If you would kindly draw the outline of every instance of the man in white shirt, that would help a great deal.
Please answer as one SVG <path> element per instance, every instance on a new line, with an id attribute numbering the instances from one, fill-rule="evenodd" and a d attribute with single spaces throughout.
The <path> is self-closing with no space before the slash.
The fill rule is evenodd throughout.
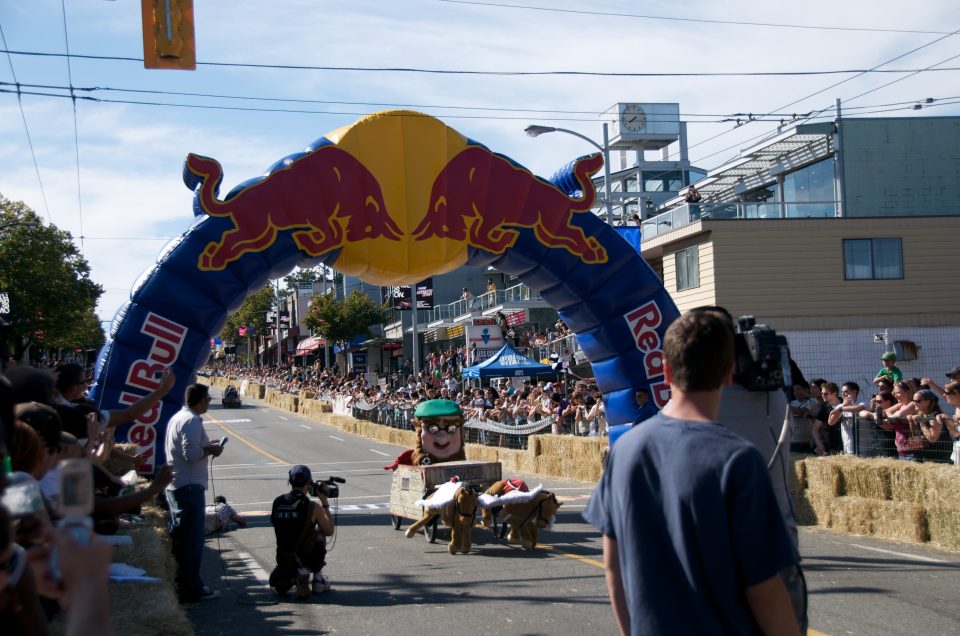
<path id="1" fill-rule="evenodd" d="M 219 457 L 224 450 L 220 440 L 212 444 L 203 428 L 202 415 L 207 412 L 211 399 L 208 387 L 202 384 L 191 384 L 186 390 L 184 407 L 170 419 L 166 429 L 165 448 L 167 460 L 173 464 L 174 478 L 165 491 L 171 520 L 171 536 L 173 552 L 177 565 L 177 591 L 181 602 L 190 603 L 219 597 L 219 592 L 212 591 L 204 585 L 200 577 L 200 566 L 203 553 L 205 526 L 205 491 L 207 487 L 208 456 Z"/>

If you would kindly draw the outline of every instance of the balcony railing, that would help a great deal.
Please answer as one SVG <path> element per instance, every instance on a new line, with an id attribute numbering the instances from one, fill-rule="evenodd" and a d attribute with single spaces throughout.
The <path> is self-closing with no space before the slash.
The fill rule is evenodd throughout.
<path id="1" fill-rule="evenodd" d="M 797 218 L 834 218 L 838 207 L 836 201 L 816 201 L 814 202 L 739 202 L 696 204 L 685 204 L 666 211 L 642 222 L 642 240 L 648 240 L 657 236 L 688 225 L 699 220 L 712 219 L 774 219 Z"/>

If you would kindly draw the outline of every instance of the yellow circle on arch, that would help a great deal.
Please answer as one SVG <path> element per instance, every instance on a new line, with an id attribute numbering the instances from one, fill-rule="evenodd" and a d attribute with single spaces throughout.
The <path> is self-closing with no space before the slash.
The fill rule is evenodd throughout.
<path id="1" fill-rule="evenodd" d="M 356 276 L 369 283 L 383 285 L 406 285 L 413 284 L 429 276 L 449 272 L 463 265 L 468 255 L 466 243 L 438 237 L 414 242 L 412 232 L 426 215 L 435 180 L 452 158 L 468 146 L 466 137 L 431 116 L 413 111 L 384 111 L 369 115 L 350 125 L 329 133 L 326 137 L 355 157 L 378 179 L 387 212 L 404 234 L 399 242 L 382 237 L 345 244 L 333 267 L 345 274 Z"/>

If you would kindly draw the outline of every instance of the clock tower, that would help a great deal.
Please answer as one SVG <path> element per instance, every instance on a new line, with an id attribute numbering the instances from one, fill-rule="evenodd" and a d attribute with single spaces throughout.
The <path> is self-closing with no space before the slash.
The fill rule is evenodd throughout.
<path id="1" fill-rule="evenodd" d="M 647 103 L 625 102 L 616 104 L 604 114 L 613 120 L 610 147 L 620 149 L 655 150 L 663 148 L 680 139 L 679 103 Z"/>

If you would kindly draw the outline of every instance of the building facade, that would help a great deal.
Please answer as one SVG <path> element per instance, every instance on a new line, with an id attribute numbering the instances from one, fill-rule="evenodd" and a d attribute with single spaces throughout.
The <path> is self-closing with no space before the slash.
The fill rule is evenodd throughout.
<path id="1" fill-rule="evenodd" d="M 843 119 L 838 122 L 799 125 L 742 153 L 737 159 L 712 171 L 697 186 L 704 199 L 699 205 L 687 205 L 677 196 L 643 224 L 641 253 L 662 276 L 666 287 L 681 310 L 706 305 L 722 305 L 734 315 L 750 315 L 787 336 L 794 356 L 807 378 L 824 377 L 839 383 L 851 379 L 869 388 L 883 351 L 897 351 L 905 376 L 940 379 L 960 361 L 960 286 L 950 276 L 955 235 L 960 228 L 960 118 Z"/>

